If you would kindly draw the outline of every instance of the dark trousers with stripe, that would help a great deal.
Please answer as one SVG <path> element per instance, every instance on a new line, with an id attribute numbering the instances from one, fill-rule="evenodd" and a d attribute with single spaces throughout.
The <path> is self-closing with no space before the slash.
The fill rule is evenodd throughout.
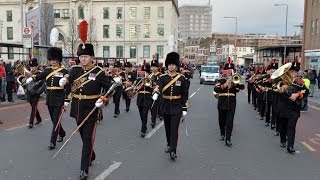
<path id="1" fill-rule="evenodd" d="M 116 91 L 113 96 L 113 102 L 115 105 L 114 114 L 115 114 L 119 115 L 120 113 L 120 109 L 119 108 L 121 96 L 121 92 Z"/>
<path id="2" fill-rule="evenodd" d="M 151 106 L 138 106 L 140 116 L 141 122 L 141 132 L 145 133 L 147 130 L 147 128 L 148 114 L 150 107 Z"/>
<path id="3" fill-rule="evenodd" d="M 218 110 L 219 114 L 219 124 L 221 136 L 225 136 L 225 139 L 226 141 L 230 141 L 231 140 L 231 136 L 233 128 L 233 123 L 235 112 L 235 110 L 224 110 L 220 109 Z"/>
<path id="4" fill-rule="evenodd" d="M 126 110 L 129 110 L 130 108 L 131 100 L 127 94 L 128 93 L 123 92 L 122 95 L 125 100 L 126 108 Z"/>
<path id="5" fill-rule="evenodd" d="M 64 137 L 66 133 L 62 127 L 61 122 L 60 122 L 58 126 L 57 131 L 55 131 L 55 127 L 57 126 L 59 119 L 60 116 L 63 110 L 62 106 L 58 107 L 52 106 L 48 106 L 48 108 L 51 120 L 53 124 L 52 132 L 51 134 L 51 138 L 50 142 L 55 145 L 56 145 L 57 137 L 58 135 L 62 137 Z"/>
<path id="6" fill-rule="evenodd" d="M 248 89 L 248 102 L 250 105 L 251 99 L 252 90 L 251 87 L 248 87 L 247 91 Z"/>
<path id="7" fill-rule="evenodd" d="M 265 110 L 266 115 L 265 113 L 266 120 L 266 123 L 270 123 L 271 112 L 272 102 L 267 102 L 266 107 L 266 112 Z"/>
<path id="8" fill-rule="evenodd" d="M 296 130 L 296 125 L 299 117 L 280 117 L 280 139 L 281 143 L 285 143 L 287 139 L 287 148 L 292 147 L 294 147 L 295 136 Z"/>
<path id="9" fill-rule="evenodd" d="M 160 116 L 159 114 L 160 110 L 160 100 L 156 100 L 154 103 L 154 104 L 151 110 L 151 118 L 152 124 L 156 124 L 156 119 L 158 114 Z"/>
<path id="10" fill-rule="evenodd" d="M 41 123 L 42 119 L 39 112 L 37 107 L 38 107 L 39 98 L 36 99 L 30 102 L 31 108 L 31 112 L 30 117 L 29 124 L 33 125 L 34 123 L 34 119 L 36 118 L 39 123 L 40 121 Z"/>
<path id="11" fill-rule="evenodd" d="M 83 144 L 82 148 L 81 165 L 81 170 L 86 170 L 84 171 L 88 172 L 90 163 L 91 163 L 91 159 L 95 159 L 95 153 L 93 150 L 95 134 L 95 130 L 96 124 L 95 122 L 96 116 L 93 117 L 88 119 L 79 130 Z M 77 122 L 77 125 L 81 124 L 82 120 L 81 122 Z"/>
<path id="12" fill-rule="evenodd" d="M 176 153 L 178 138 L 178 132 L 180 120 L 182 116 L 182 114 L 176 114 L 170 115 L 164 114 L 163 116 L 164 120 L 166 135 L 167 142 L 167 146 L 169 146 L 171 152 L 175 152 Z"/>

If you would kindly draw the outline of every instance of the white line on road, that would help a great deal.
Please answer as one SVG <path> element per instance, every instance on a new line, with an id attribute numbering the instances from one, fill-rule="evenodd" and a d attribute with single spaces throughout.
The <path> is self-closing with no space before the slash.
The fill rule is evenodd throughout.
<path id="1" fill-rule="evenodd" d="M 192 94 L 191 94 L 189 98 L 191 98 L 197 93 L 195 92 Z"/>
<path id="2" fill-rule="evenodd" d="M 196 90 L 198 91 L 204 86 L 202 85 Z"/>
<path id="3" fill-rule="evenodd" d="M 148 134 L 144 137 L 148 139 L 149 138 L 158 130 L 164 125 L 164 122 L 163 121 L 159 123 L 153 130 L 148 133 Z"/>
<path id="4" fill-rule="evenodd" d="M 301 142 L 309 151 L 314 152 L 317 150 L 315 149 L 305 142 Z"/>
<path id="5" fill-rule="evenodd" d="M 113 164 L 107 169 L 98 176 L 94 179 L 96 180 L 103 180 L 115 170 L 121 165 L 121 162 L 116 162 Z"/>
<path id="6" fill-rule="evenodd" d="M 16 129 L 25 127 L 29 125 L 30 124 L 25 124 L 20 126 L 19 126 L 8 129 L 4 130 L 7 131 L 15 130 Z M 44 119 L 44 121 L 50 120 L 50 118 L 46 118 L 48 119 Z"/>

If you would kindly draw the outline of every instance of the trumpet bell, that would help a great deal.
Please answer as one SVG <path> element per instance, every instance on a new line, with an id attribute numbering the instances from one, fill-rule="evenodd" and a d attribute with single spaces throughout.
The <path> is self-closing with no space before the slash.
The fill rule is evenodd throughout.
<path id="1" fill-rule="evenodd" d="M 232 76 L 232 80 L 234 84 L 239 84 L 241 81 L 241 76 L 238 74 L 236 74 Z"/>
<path id="2" fill-rule="evenodd" d="M 18 76 L 17 80 L 18 84 L 22 85 L 25 84 L 27 78 L 25 77 L 27 76 L 21 75 L 19 76 Z"/>
<path id="3" fill-rule="evenodd" d="M 287 63 L 283 65 L 279 68 L 271 75 L 271 79 L 275 79 L 282 76 L 283 75 L 288 72 L 290 68 L 292 65 L 292 63 Z"/>

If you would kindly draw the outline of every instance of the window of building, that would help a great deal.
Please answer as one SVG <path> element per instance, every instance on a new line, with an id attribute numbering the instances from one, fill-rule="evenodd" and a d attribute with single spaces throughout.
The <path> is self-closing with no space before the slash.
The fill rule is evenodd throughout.
<path id="1" fill-rule="evenodd" d="M 60 18 L 60 9 L 54 9 L 54 18 Z"/>
<path id="2" fill-rule="evenodd" d="M 311 22 L 311 28 L 312 26 L 311 30 L 311 34 L 314 34 L 315 30 L 315 21 L 313 19 Z"/>
<path id="3" fill-rule="evenodd" d="M 130 58 L 136 58 L 136 46 L 130 46 Z"/>
<path id="4" fill-rule="evenodd" d="M 130 18 L 135 19 L 136 19 L 137 15 L 137 7 L 130 7 Z"/>
<path id="5" fill-rule="evenodd" d="M 316 32 L 314 33 L 318 34 L 319 33 L 320 23 L 318 19 L 316 19 L 315 24 L 316 28 Z"/>
<path id="6" fill-rule="evenodd" d="M 103 57 L 108 57 L 106 58 L 110 57 L 110 47 L 108 46 L 103 46 Z"/>
<path id="7" fill-rule="evenodd" d="M 130 36 L 129 34 L 130 38 L 136 38 L 137 36 L 137 25 L 133 24 L 131 24 L 130 27 Z"/>
<path id="8" fill-rule="evenodd" d="M 12 20 L 12 10 L 7 10 L 6 13 L 7 18 L 7 22 L 11 22 Z"/>
<path id="9" fill-rule="evenodd" d="M 117 10 L 117 19 L 123 19 L 123 8 L 122 7 L 118 7 Z"/>
<path id="10" fill-rule="evenodd" d="M 109 38 L 110 37 L 109 30 L 109 25 L 103 25 L 103 38 Z"/>
<path id="11" fill-rule="evenodd" d="M 121 24 L 117 24 L 116 27 L 116 37 L 121 38 L 123 37 L 123 25 Z"/>
<path id="12" fill-rule="evenodd" d="M 160 7 L 158 7 L 158 19 L 164 19 L 164 7 L 162 6 Z"/>
<path id="13" fill-rule="evenodd" d="M 150 46 L 149 45 L 145 45 L 144 47 L 143 45 L 143 58 L 150 58 Z"/>
<path id="14" fill-rule="evenodd" d="M 8 47 L 8 59 L 14 59 L 14 51 L 13 47 Z"/>
<path id="15" fill-rule="evenodd" d="M 116 46 L 116 57 L 123 57 L 123 46 Z"/>
<path id="16" fill-rule="evenodd" d="M 70 17 L 69 14 L 69 9 L 63 9 L 62 12 L 64 18 L 69 18 Z"/>
<path id="17" fill-rule="evenodd" d="M 157 27 L 157 37 L 159 37 L 163 38 L 164 36 L 164 25 L 162 24 L 158 24 Z"/>
<path id="18" fill-rule="evenodd" d="M 144 7 L 144 19 L 150 19 L 150 7 Z"/>
<path id="19" fill-rule="evenodd" d="M 150 38 L 150 24 L 144 24 L 143 27 L 143 37 L 146 38 Z"/>
<path id="20" fill-rule="evenodd" d="M 107 7 L 103 8 L 103 19 L 109 19 L 109 9 L 110 8 Z"/>
<path id="21" fill-rule="evenodd" d="M 159 54 L 159 58 L 163 58 L 163 54 L 164 46 L 162 45 L 158 45 L 157 48 L 157 53 Z"/>
<path id="22" fill-rule="evenodd" d="M 84 19 L 85 18 L 84 13 L 84 6 L 82 5 L 81 4 L 78 8 L 78 19 Z"/>
<path id="23" fill-rule="evenodd" d="M 13 40 L 13 27 L 7 27 L 7 40 Z"/>

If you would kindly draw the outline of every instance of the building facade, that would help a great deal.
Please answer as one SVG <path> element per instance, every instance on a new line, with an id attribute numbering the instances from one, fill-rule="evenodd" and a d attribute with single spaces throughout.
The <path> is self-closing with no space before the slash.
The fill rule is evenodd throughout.
<path id="1" fill-rule="evenodd" d="M 212 6 L 210 5 L 196 5 L 198 6 L 192 5 L 185 6 L 179 7 L 180 16 L 179 19 L 179 32 L 182 38 L 185 40 L 189 38 L 206 37 L 211 37 L 212 29 Z"/>
<path id="2" fill-rule="evenodd" d="M 71 56 L 76 54 L 76 50 L 79 43 L 78 32 L 78 26 L 81 21 L 85 20 L 89 23 L 88 38 L 87 43 L 92 43 L 95 48 L 95 56 L 109 58 L 109 57 L 128 58 L 129 61 L 140 64 L 145 60 L 150 60 L 155 53 L 159 53 L 159 57 L 160 61 L 164 61 L 166 53 L 173 51 L 177 51 L 178 45 L 177 40 L 178 18 L 179 14 L 178 9 L 178 0 L 120 0 L 116 1 L 112 0 L 107 0 L 103 1 L 99 0 L 42 0 L 42 3 L 52 3 L 54 7 L 54 26 L 59 29 L 59 39 L 58 46 L 62 47 L 66 56 Z M 21 43 L 21 21 L 20 0 L 0 0 L 0 17 L 2 21 L 1 42 Z M 37 6 L 38 0 L 28 0 L 24 1 L 23 8 L 25 12 Z M 3 57 L 4 59 L 11 58 L 16 60 L 20 57 Z"/>
<path id="3" fill-rule="evenodd" d="M 303 45 L 303 52 L 302 65 L 306 68 L 315 68 L 319 73 L 320 67 L 320 0 L 305 0 L 304 22 Z"/>

